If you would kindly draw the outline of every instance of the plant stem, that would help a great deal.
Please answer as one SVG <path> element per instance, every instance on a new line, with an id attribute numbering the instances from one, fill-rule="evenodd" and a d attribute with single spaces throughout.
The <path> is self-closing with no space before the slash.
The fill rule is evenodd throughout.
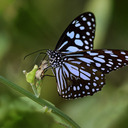
<path id="1" fill-rule="evenodd" d="M 39 95 L 34 84 L 31 84 L 32 88 L 32 89 L 34 93 L 37 98 L 39 97 Z"/>
<path id="2" fill-rule="evenodd" d="M 13 83 L 1 76 L 0 77 L 0 81 L 1 83 L 6 85 L 14 89 L 19 92 L 28 97 L 37 103 L 44 107 L 45 106 L 49 107 L 48 108 L 48 109 L 52 109 L 52 113 L 56 114 L 57 115 L 67 122 L 68 122 L 68 124 L 74 128 L 80 128 L 80 126 L 76 123 L 69 117 L 60 110 L 54 106 L 52 105 L 48 102 L 47 101 L 40 98 L 38 98 L 28 91 Z"/>

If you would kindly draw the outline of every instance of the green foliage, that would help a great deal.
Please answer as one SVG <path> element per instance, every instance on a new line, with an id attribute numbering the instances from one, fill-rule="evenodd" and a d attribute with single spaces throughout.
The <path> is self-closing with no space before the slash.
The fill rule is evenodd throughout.
<path id="1" fill-rule="evenodd" d="M 4 78 L 5 77 L 0 76 L 0 82 L 5 85 L 14 89 L 24 95 L 31 99 L 43 107 L 43 112 L 47 112 L 48 113 L 52 116 L 53 116 L 56 121 L 57 118 L 58 123 L 59 123 L 67 127 L 79 128 L 79 126 L 71 119 L 60 110 L 56 108 L 53 104 L 48 101 L 41 99 L 36 96 L 35 96 L 29 92 L 17 85 L 11 82 Z"/>

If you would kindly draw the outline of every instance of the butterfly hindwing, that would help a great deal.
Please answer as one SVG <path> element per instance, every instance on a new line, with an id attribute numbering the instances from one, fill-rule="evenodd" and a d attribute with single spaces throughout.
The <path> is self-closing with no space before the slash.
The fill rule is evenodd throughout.
<path id="1" fill-rule="evenodd" d="M 94 57 L 90 56 L 93 58 L 95 67 L 98 67 L 96 68 L 106 74 L 114 70 L 116 70 L 122 67 L 127 65 L 128 63 L 128 51 L 122 50 L 109 50 L 106 49 L 102 50 L 94 50 L 89 52 L 92 53 L 90 52 L 98 53 L 98 55 L 96 56 L 92 56 Z"/>
<path id="2" fill-rule="evenodd" d="M 61 67 L 56 68 L 56 78 L 58 86 L 58 91 L 61 96 L 67 99 L 81 97 L 88 95 L 93 95 L 93 94 L 101 89 L 105 83 L 105 74 L 106 74 L 112 71 L 120 68 L 128 64 L 128 51 L 122 50 L 115 50 L 106 49 L 102 50 L 98 50 L 84 51 L 74 52 L 76 53 L 65 54 L 65 61 Z"/>
<path id="3" fill-rule="evenodd" d="M 65 55 L 69 58 L 73 58 L 77 59 L 78 62 L 83 61 L 81 62 L 88 63 L 88 65 L 91 65 L 103 73 L 107 74 L 108 73 L 112 71 L 120 68 L 127 65 L 128 63 L 128 51 L 122 50 L 117 50 L 105 49 L 103 50 L 97 50 L 85 51 L 74 53 L 72 53 L 68 55 Z"/>
<path id="4" fill-rule="evenodd" d="M 94 14 L 90 12 L 85 12 L 87 13 L 84 13 L 79 16 L 72 21 L 62 35 L 56 46 L 55 51 L 57 50 L 63 52 L 74 52 L 84 50 L 92 50 L 93 48 L 93 42 L 95 35 L 95 18 Z"/>
<path id="5" fill-rule="evenodd" d="M 95 92 L 100 91 L 103 86 L 105 83 L 105 77 L 103 73 L 99 71 L 94 67 L 90 65 L 90 67 L 88 67 L 89 65 L 83 62 L 81 62 L 81 64 L 76 63 L 74 58 L 74 60 L 65 62 L 63 66 L 61 67 L 56 68 L 56 77 L 58 92 L 61 97 L 68 99 L 72 99 L 89 95 L 93 95 Z"/>

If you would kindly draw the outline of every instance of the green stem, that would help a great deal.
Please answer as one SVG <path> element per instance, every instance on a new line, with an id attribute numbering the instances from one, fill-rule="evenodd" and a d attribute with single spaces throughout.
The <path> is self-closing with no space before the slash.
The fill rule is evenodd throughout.
<path id="1" fill-rule="evenodd" d="M 32 89 L 34 93 L 37 98 L 39 97 L 39 95 L 36 88 L 34 84 L 31 84 L 32 88 Z"/>
<path id="2" fill-rule="evenodd" d="M 52 113 L 56 114 L 57 115 L 63 119 L 74 128 L 79 128 L 81 127 L 77 124 L 69 117 L 60 110 L 54 106 L 47 102 L 47 101 L 40 98 L 38 98 L 31 93 L 27 91 L 19 86 L 13 83 L 1 76 L 0 77 L 0 81 L 1 83 L 6 85 L 14 89 L 19 92 L 28 97 L 37 103 L 44 107 L 45 106 L 46 106 L 50 109 L 52 109 Z"/>

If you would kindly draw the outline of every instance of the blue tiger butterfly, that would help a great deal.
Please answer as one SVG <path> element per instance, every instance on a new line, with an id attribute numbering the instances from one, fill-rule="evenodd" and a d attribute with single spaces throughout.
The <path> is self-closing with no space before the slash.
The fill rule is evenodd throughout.
<path id="1" fill-rule="evenodd" d="M 46 54 L 48 55 L 49 63 L 54 75 L 55 75 L 57 83 L 57 89 L 60 96 L 66 99 L 72 99 L 89 95 L 92 95 L 97 92 L 101 90 L 105 83 L 105 74 L 107 74 L 112 71 L 120 68 L 128 64 L 128 51 L 123 50 L 101 49 L 93 49 L 93 42 L 95 35 L 95 26 L 96 28 L 95 18 L 94 14 L 90 12 L 87 12 L 80 15 L 72 21 L 63 33 L 58 42 L 54 50 L 47 50 Z"/>

